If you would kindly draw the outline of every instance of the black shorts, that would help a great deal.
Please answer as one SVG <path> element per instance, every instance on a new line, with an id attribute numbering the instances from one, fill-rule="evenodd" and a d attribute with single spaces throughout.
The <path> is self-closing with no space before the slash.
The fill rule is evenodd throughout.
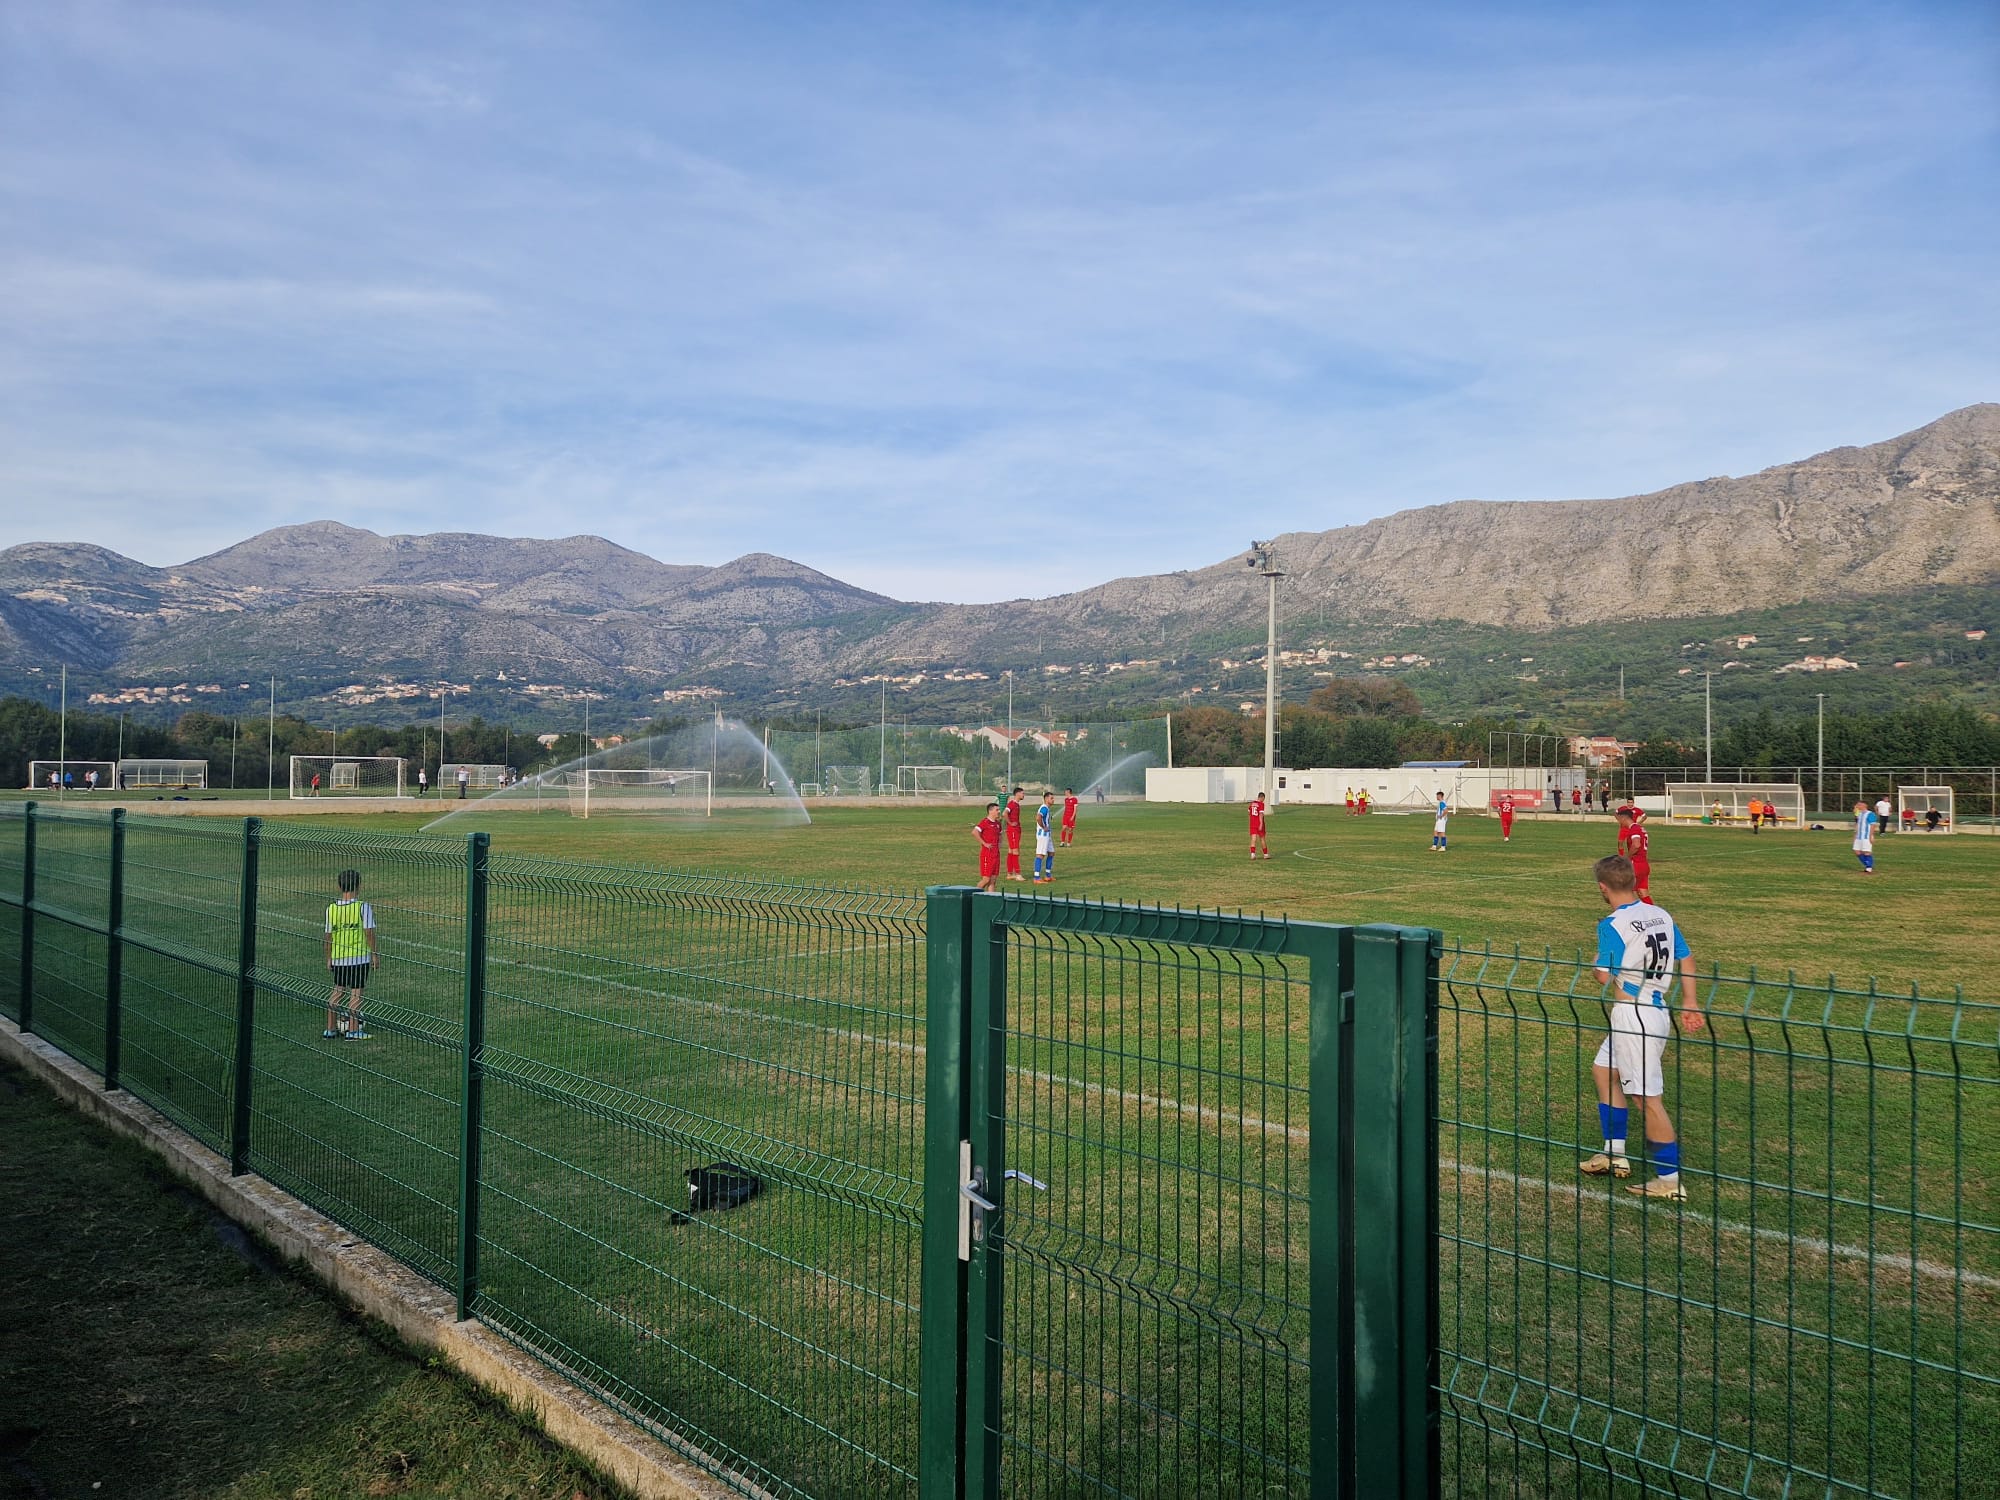
<path id="1" fill-rule="evenodd" d="M 364 961 L 357 963 L 334 964 L 329 966 L 334 986 L 350 988 L 357 990 L 364 989 L 372 966 L 370 962 Z"/>

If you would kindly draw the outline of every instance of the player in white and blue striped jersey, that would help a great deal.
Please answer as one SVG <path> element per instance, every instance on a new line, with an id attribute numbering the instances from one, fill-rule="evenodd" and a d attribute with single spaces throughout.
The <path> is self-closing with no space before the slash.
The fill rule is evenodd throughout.
<path id="1" fill-rule="evenodd" d="M 1639 900 L 1635 868 L 1627 858 L 1616 854 L 1596 861 L 1594 873 L 1601 895 L 1612 911 L 1598 923 L 1597 979 L 1613 990 L 1609 1009 L 1610 1033 L 1599 1048 L 1593 1067 L 1604 1149 L 1579 1165 L 1586 1175 L 1626 1178 L 1632 1174 L 1626 1146 L 1630 1099 L 1638 1099 L 1649 1156 L 1657 1173 L 1652 1181 L 1630 1186 L 1627 1191 L 1643 1197 L 1685 1200 L 1688 1195 L 1680 1179 L 1680 1145 L 1664 1101 L 1663 1052 L 1674 1027 L 1667 995 L 1677 976 L 1681 997 L 1681 1027 L 1689 1032 L 1703 1027 L 1690 949 L 1671 916 L 1662 907 Z"/>
<path id="2" fill-rule="evenodd" d="M 1874 873 L 1873 839 L 1877 817 L 1864 801 L 1858 801 L 1853 805 L 1856 822 L 1852 847 L 1864 872 L 1870 875 Z"/>

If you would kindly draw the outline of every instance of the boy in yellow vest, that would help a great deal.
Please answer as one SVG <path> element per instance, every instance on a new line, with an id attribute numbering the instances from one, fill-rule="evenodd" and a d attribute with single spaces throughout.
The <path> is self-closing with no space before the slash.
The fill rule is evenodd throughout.
<path id="1" fill-rule="evenodd" d="M 363 1021 L 361 998 L 376 956 L 376 930 L 371 906 L 357 897 L 362 877 L 357 869 L 342 870 L 336 879 L 340 897 L 326 909 L 325 954 L 332 981 L 324 1039 L 369 1040 Z"/>

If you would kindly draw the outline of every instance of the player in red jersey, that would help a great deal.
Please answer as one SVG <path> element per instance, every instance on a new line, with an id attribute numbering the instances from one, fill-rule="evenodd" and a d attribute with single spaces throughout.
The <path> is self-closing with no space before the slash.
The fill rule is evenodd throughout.
<path id="1" fill-rule="evenodd" d="M 1065 788 L 1060 821 L 1060 846 L 1067 847 L 1073 844 L 1079 800 L 1072 788 Z"/>
<path id="2" fill-rule="evenodd" d="M 1515 814 L 1515 804 L 1511 795 L 1503 795 L 1498 801 L 1498 809 L 1504 841 L 1510 841 Z"/>
<path id="3" fill-rule="evenodd" d="M 1253 798 L 1248 809 L 1250 844 L 1250 858 L 1257 859 L 1261 845 L 1262 857 L 1268 860 L 1270 856 L 1266 831 L 1266 806 L 1264 797 L 1261 792 Z"/>
<path id="4" fill-rule="evenodd" d="M 1006 873 L 1008 880 L 1019 881 L 1026 879 L 1021 872 L 1020 851 L 1022 839 L 1021 805 L 1024 793 L 1023 788 L 1017 785 L 1013 788 L 1005 807 Z"/>
<path id="5" fill-rule="evenodd" d="M 1000 869 L 1000 845 L 1002 829 L 999 819 L 999 804 L 990 801 L 981 820 L 972 827 L 979 842 L 979 874 L 978 889 L 992 892 Z"/>
<path id="6" fill-rule="evenodd" d="M 1639 826 L 1633 815 L 1635 808 L 1621 807 L 1617 814 L 1619 829 L 1617 852 L 1632 862 L 1636 878 L 1636 890 L 1640 900 L 1650 904 L 1650 864 L 1648 854 L 1648 835 L 1645 829 Z"/>

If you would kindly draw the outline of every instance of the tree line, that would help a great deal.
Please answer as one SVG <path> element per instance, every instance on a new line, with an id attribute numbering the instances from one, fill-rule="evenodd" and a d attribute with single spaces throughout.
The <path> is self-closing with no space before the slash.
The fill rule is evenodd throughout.
<path id="1" fill-rule="evenodd" d="M 136 757 L 205 759 L 212 788 L 284 786 L 290 755 L 382 755 L 404 757 L 411 779 L 421 767 L 436 778 L 442 761 L 509 765 L 525 772 L 563 763 L 585 752 L 581 737 L 571 733 L 546 749 L 534 738 L 478 717 L 448 725 L 442 746 L 437 723 L 355 726 L 333 731 L 285 713 L 272 720 L 191 711 L 168 726 L 98 713 L 71 713 L 65 735 L 70 761 L 111 761 Z M 1518 721 L 1481 716 L 1448 725 L 1428 718 L 1406 682 L 1352 677 L 1317 688 L 1305 703 L 1280 707 L 1277 760 L 1287 766 L 1392 766 L 1408 760 L 1486 760 L 1490 734 L 1523 730 Z M 1947 697 L 1879 713 L 1828 711 L 1823 722 L 1826 765 L 2000 765 L 2000 720 Z M 1820 756 L 1820 721 L 1815 713 L 1781 716 L 1765 708 L 1718 725 L 1712 759 L 1717 766 L 1760 768 L 1814 765 Z M 1173 760 L 1184 766 L 1252 765 L 1263 761 L 1264 718 L 1215 706 L 1172 713 Z M 65 732 L 58 713 L 25 697 L 0 698 L 0 772 L 25 787 L 31 760 L 56 760 Z M 1015 775 L 1081 786 L 1102 773 L 1113 748 L 1087 742 L 1039 753 L 1024 743 L 1015 750 Z M 1702 743 L 1654 737 L 1629 756 L 1635 766 L 1693 766 L 1705 758 Z M 838 753 L 862 765 L 874 760 L 876 725 L 824 726 L 830 756 L 836 735 L 854 739 Z M 1115 751 L 1144 751 L 1164 763 L 1164 722 L 1131 723 Z M 943 735 L 926 753 L 941 765 L 993 755 Z M 639 733 L 672 733 L 692 721 L 661 718 Z M 904 740 L 893 759 L 907 759 L 915 749 Z"/>

